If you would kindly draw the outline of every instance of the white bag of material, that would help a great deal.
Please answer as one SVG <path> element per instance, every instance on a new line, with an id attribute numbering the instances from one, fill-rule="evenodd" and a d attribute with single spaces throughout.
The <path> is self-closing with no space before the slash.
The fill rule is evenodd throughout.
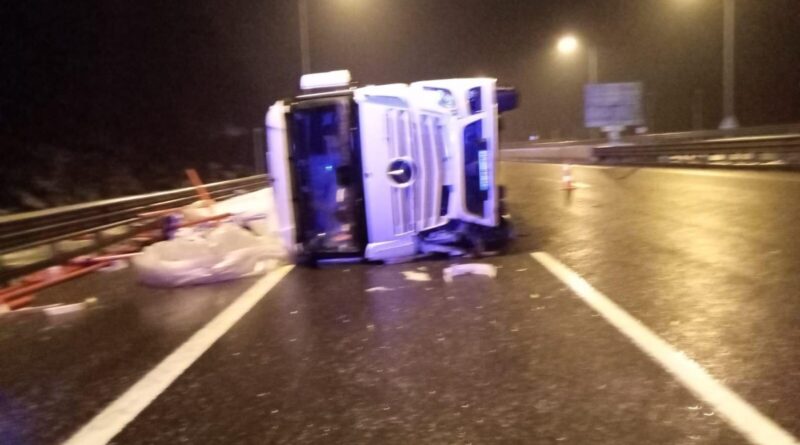
<path id="1" fill-rule="evenodd" d="M 134 257 L 132 262 L 141 282 L 149 285 L 161 287 L 174 287 L 210 283 L 230 280 L 263 272 L 275 268 L 285 253 L 278 240 L 268 237 L 259 237 L 234 224 L 223 224 L 202 236 L 179 237 L 175 239 L 156 243 L 145 248 L 141 255 Z"/>
<path id="2" fill-rule="evenodd" d="M 274 203 L 272 188 L 268 187 L 257 191 L 239 195 L 223 201 L 218 202 L 213 206 L 218 213 L 228 213 L 236 215 L 261 215 L 273 213 Z"/>
<path id="3" fill-rule="evenodd" d="M 223 213 L 209 207 L 206 202 L 201 201 L 197 201 L 193 203 L 185 206 L 180 211 L 184 222 L 194 222 L 207 219 L 221 213 Z"/>
<path id="4" fill-rule="evenodd" d="M 212 208 L 207 207 L 206 202 L 198 201 L 186 206 L 181 209 L 183 221 L 188 222 L 193 222 L 223 214 L 232 214 L 232 219 L 240 225 L 246 227 L 259 236 L 267 236 L 277 233 L 278 227 L 277 216 L 274 210 L 274 199 L 272 187 L 268 187 L 256 191 L 236 196 L 227 200 L 216 202 Z"/>
<path id="5" fill-rule="evenodd" d="M 277 215 L 274 209 L 274 202 L 273 189 L 269 187 L 257 191 L 245 194 L 220 202 L 215 208 L 220 212 L 234 215 L 234 220 L 251 231 L 260 236 L 270 236 L 278 233 L 278 226 Z"/>

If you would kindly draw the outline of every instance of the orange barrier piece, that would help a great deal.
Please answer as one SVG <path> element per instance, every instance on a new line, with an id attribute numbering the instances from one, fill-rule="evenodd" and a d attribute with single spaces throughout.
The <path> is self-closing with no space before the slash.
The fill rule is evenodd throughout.
<path id="1" fill-rule="evenodd" d="M 34 295 L 27 295 L 4 303 L 7 308 L 12 311 L 19 309 L 28 305 L 33 301 Z"/>
<path id="2" fill-rule="evenodd" d="M 55 285 L 87 274 L 106 266 L 110 263 L 106 261 L 94 264 L 67 272 L 59 276 L 33 284 L 16 288 L 2 295 L 2 299 L 7 302 L 14 300 L 20 297 L 29 296 L 34 293 L 41 290 Z"/>

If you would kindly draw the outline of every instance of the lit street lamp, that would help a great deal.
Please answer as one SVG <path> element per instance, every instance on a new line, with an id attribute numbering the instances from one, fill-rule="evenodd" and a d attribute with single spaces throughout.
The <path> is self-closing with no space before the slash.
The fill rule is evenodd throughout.
<path id="1" fill-rule="evenodd" d="M 571 56 L 580 51 L 581 47 L 585 47 L 587 74 L 587 84 L 594 84 L 598 83 L 598 52 L 595 47 L 587 45 L 582 45 L 579 39 L 573 35 L 565 35 L 560 38 L 555 46 L 558 53 L 564 56 Z M 589 130 L 592 132 L 590 134 L 593 138 L 595 135 L 594 130 Z"/>
<path id="2" fill-rule="evenodd" d="M 565 54 L 570 54 L 574 53 L 577 49 L 579 45 L 577 38 L 573 36 L 569 35 L 560 38 L 557 44 L 557 48 L 560 53 Z"/>
<path id="3" fill-rule="evenodd" d="M 598 59 L 597 48 L 586 46 L 587 64 L 587 75 L 588 83 L 593 84 L 598 82 Z M 580 49 L 581 45 L 580 41 L 574 35 L 567 35 L 560 38 L 557 43 L 556 48 L 559 53 L 566 56 L 574 54 Z"/>

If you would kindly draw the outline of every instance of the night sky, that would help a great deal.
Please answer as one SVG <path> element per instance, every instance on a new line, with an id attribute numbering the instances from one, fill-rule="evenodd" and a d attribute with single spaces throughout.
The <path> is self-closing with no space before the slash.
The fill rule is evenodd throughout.
<path id="1" fill-rule="evenodd" d="M 0 9 L 0 51 L 4 65 L 0 77 L 0 135 L 5 153 L 44 143 L 56 150 L 114 150 L 119 146 L 157 158 L 183 159 L 191 153 L 212 158 L 227 147 L 224 141 L 262 123 L 264 112 L 275 99 L 295 94 L 300 68 L 297 7 L 294 0 L 226 1 L 191 0 L 151 1 L 110 0 L 94 1 L 30 0 L 4 2 Z M 503 84 L 516 86 L 522 95 L 521 108 L 505 118 L 505 140 L 521 140 L 534 131 L 545 137 L 579 135 L 581 85 L 586 75 L 585 57 L 563 58 L 553 52 L 557 37 L 569 31 L 598 46 L 600 81 L 644 81 L 653 131 L 690 130 L 692 102 L 702 95 L 705 127 L 716 127 L 721 115 L 722 0 L 548 0 L 309 0 L 312 70 L 349 69 L 361 84 L 482 75 L 497 77 Z M 737 114 L 743 126 L 800 121 L 800 0 L 739 0 L 737 11 Z M 14 160 L 7 156 L 2 167 L 13 167 Z"/>

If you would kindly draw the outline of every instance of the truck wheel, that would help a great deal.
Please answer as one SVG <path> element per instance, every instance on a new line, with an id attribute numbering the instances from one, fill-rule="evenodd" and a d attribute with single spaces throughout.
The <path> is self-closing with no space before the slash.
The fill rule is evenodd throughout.
<path id="1" fill-rule="evenodd" d="M 470 248 L 468 250 L 471 255 L 477 258 L 483 257 L 486 251 L 485 241 L 482 236 L 478 233 L 473 232 L 468 236 L 468 240 Z"/>

